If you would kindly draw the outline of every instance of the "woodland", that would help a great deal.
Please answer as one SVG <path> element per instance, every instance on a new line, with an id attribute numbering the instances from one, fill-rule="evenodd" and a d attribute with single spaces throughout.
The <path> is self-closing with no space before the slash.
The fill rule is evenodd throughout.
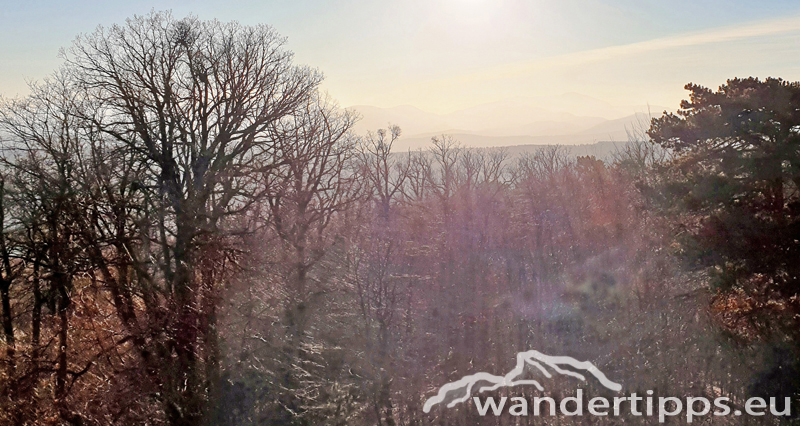
<path id="1" fill-rule="evenodd" d="M 273 28 L 182 18 L 156 12 L 80 36 L 63 54 L 63 65 L 46 80 L 32 83 L 27 97 L 0 100 L 0 425 L 393 425 L 641 424 L 641 419 L 481 418 L 469 404 L 423 412 L 423 403 L 444 384 L 481 370 L 503 375 L 514 367 L 516 353 L 531 350 L 589 361 L 626 390 L 673 396 L 728 396 L 735 406 L 751 396 L 800 397 L 800 279 L 800 84 L 775 78 L 731 78 L 715 90 L 688 83 L 687 97 L 676 114 L 665 113 L 630 129 L 629 139 L 609 158 L 571 155 L 569 147 L 555 145 L 512 156 L 504 148 L 469 149 L 447 134 L 432 138 L 429 148 L 405 153 L 391 149 L 402 133 L 396 124 L 361 135 L 352 130 L 359 117 L 321 92 L 322 72 L 296 63 Z M 705 418 L 696 423 L 741 424 L 744 418 Z M 751 425 L 795 419 L 747 418 Z M 549 394 L 562 398 L 566 388 L 550 387 Z M 514 389 L 524 396 L 537 390 Z"/>

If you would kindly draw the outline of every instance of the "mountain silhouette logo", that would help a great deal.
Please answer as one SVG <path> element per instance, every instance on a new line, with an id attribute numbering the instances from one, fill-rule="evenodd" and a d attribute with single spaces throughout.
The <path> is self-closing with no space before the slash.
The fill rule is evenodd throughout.
<path id="1" fill-rule="evenodd" d="M 502 387 L 511 387 L 523 385 L 532 385 L 541 391 L 545 390 L 538 381 L 529 379 L 518 379 L 524 372 L 526 365 L 534 366 L 547 378 L 554 377 L 550 370 L 559 374 L 574 377 L 582 381 L 586 381 L 585 375 L 575 371 L 562 368 L 562 366 L 568 366 L 580 371 L 588 373 L 595 377 L 603 386 L 612 391 L 618 392 L 623 388 L 620 384 L 610 381 L 598 368 L 588 361 L 580 361 L 567 356 L 551 356 L 543 354 L 535 350 L 518 353 L 516 357 L 516 367 L 504 376 L 499 376 L 488 373 L 482 372 L 466 376 L 457 381 L 448 383 L 441 387 L 436 395 L 426 400 L 422 410 L 427 414 L 434 405 L 446 402 L 446 407 L 450 408 L 469 399 L 475 390 L 475 386 L 480 383 L 488 383 L 477 388 L 477 393 L 496 390 Z M 464 395 L 447 401 L 448 394 Z"/>

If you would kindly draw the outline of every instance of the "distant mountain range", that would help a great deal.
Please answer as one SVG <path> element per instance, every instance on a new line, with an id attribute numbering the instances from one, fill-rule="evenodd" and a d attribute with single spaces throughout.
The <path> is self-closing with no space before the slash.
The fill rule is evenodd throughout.
<path id="1" fill-rule="evenodd" d="M 628 133 L 632 130 L 647 128 L 651 117 L 660 116 L 666 107 L 641 105 L 619 106 L 584 95 L 570 93 L 559 96 L 531 98 L 515 98 L 477 106 L 446 114 L 429 113 L 412 106 L 401 106 L 388 108 L 360 105 L 349 107 L 363 116 L 355 128 L 361 134 L 394 124 L 402 127 L 403 137 L 396 143 L 395 150 L 400 151 L 429 147 L 431 136 L 449 134 L 467 147 L 487 147 L 529 145 L 570 145 L 593 144 L 600 141 L 621 142 L 628 140 Z"/>

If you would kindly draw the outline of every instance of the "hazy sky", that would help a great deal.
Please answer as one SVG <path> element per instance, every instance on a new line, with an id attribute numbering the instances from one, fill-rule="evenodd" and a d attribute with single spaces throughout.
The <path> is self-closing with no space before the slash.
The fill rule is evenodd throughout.
<path id="1" fill-rule="evenodd" d="M 128 16 L 169 8 L 179 17 L 192 13 L 203 19 L 237 20 L 245 24 L 268 23 L 288 38 L 288 47 L 296 53 L 296 61 L 320 68 L 326 75 L 325 89 L 344 106 L 363 104 L 387 107 L 405 104 L 440 113 L 514 97 L 532 97 L 577 92 L 622 105 L 649 104 L 675 107 L 684 94 L 682 86 L 690 81 L 715 87 L 731 76 L 777 76 L 800 81 L 800 1 L 730 0 L 609 0 L 404 0 L 178 1 L 129 1 L 116 4 L 105 1 L 48 2 L 33 0 L 0 2 L 0 93 L 7 96 L 26 93 L 26 81 L 44 78 L 59 65 L 58 49 L 69 45 L 76 34 L 93 30 L 96 26 L 121 22 Z"/>

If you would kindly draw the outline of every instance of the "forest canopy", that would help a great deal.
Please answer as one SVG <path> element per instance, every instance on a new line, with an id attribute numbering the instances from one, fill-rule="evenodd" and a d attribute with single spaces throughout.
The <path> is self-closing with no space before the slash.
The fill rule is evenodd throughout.
<path id="1" fill-rule="evenodd" d="M 481 418 L 467 407 L 423 413 L 423 402 L 438 386 L 475 371 L 508 372 L 518 352 L 532 349 L 589 360 L 630 389 L 654 389 L 665 395 L 726 395 L 736 402 L 753 395 L 798 397 L 796 336 L 800 162 L 800 84 L 774 79 L 732 79 L 715 91 L 692 84 L 679 112 L 657 117 L 610 158 L 572 155 L 567 147 L 554 145 L 516 156 L 503 149 L 470 149 L 446 134 L 432 138 L 429 149 L 403 153 L 392 149 L 403 132 L 394 124 L 360 136 L 352 129 L 359 117 L 321 93 L 322 73 L 296 63 L 273 28 L 186 18 L 155 12 L 79 37 L 63 55 L 63 66 L 23 98 L 1 100 L 0 109 L 0 282 L 2 333 L 0 345 L 0 423 L 18 425 L 402 425 L 475 424 Z"/>

